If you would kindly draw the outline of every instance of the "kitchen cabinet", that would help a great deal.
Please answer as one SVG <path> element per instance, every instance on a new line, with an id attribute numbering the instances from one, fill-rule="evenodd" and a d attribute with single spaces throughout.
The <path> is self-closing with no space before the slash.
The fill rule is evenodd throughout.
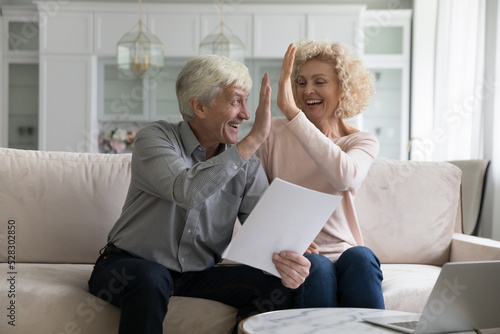
<path id="1" fill-rule="evenodd" d="M 38 106 L 39 94 L 39 72 L 38 68 L 39 38 L 39 27 L 38 16 L 35 6 L 2 6 L 1 28 L 2 40 L 0 51 L 1 59 L 0 65 L 2 74 L 0 83 L 2 96 L 0 108 L 0 146 L 21 149 L 38 149 L 39 143 L 39 110 Z"/>
<path id="2" fill-rule="evenodd" d="M 110 13 L 106 12 L 104 13 L 96 13 L 95 16 L 94 37 L 95 45 L 95 54 L 98 56 L 104 56 L 116 54 L 117 50 L 117 45 L 122 36 L 127 32 L 137 28 L 139 17 L 139 15 L 135 13 L 128 13 L 124 12 Z M 147 21 L 143 17 L 143 24 L 147 26 Z"/>
<path id="3" fill-rule="evenodd" d="M 4 36 L 9 29 L 22 32 L 26 35 L 39 28 L 39 38 L 29 39 L 29 43 L 21 43 L 29 50 L 20 50 L 14 54 L 6 45 L 2 45 L 2 92 L 5 97 L 9 96 L 9 73 L 21 77 L 32 73 L 30 91 L 33 96 L 38 90 L 38 106 L 31 107 L 38 110 L 38 129 L 32 131 L 38 134 L 38 148 L 46 150 L 65 150 L 98 151 L 98 133 L 104 128 L 142 124 L 157 119 L 180 120 L 174 86 L 177 74 L 188 59 L 197 55 L 200 41 L 211 32 L 217 31 L 220 20 L 218 6 L 206 4 L 173 4 L 143 3 L 143 24 L 162 41 L 165 47 L 165 69 L 154 79 L 138 80 L 122 78 L 116 67 L 116 43 L 138 23 L 138 5 L 134 3 L 85 2 L 71 1 L 57 8 L 57 16 L 50 9 L 53 1 L 39 0 L 36 6 L 30 6 L 32 13 L 15 16 L 5 5 L 2 26 Z M 373 102 L 357 123 L 363 129 L 378 134 L 384 156 L 402 158 L 408 132 L 409 38 L 410 34 L 411 12 L 398 10 L 386 15 L 381 11 L 368 11 L 365 5 L 320 5 L 308 4 L 286 5 L 233 3 L 228 5 L 224 14 L 225 26 L 245 43 L 245 61 L 254 82 L 248 103 L 251 118 L 242 129 L 242 134 L 251 128 L 263 72 L 270 73 L 272 90 L 273 118 L 282 116 L 275 103 L 282 57 L 288 45 L 303 38 L 338 41 L 348 45 L 382 81 L 377 83 L 378 92 Z M 8 113 L 8 99 L 2 99 L 2 145 L 7 145 L 9 125 L 8 119 L 17 117 Z M 25 17 L 39 17 L 43 24 L 29 31 Z M 16 62 L 32 66 L 23 71 L 17 66 L 10 66 Z M 10 134 L 18 132 L 12 122 Z M 16 90 L 15 86 L 13 80 L 10 90 Z"/>
<path id="4" fill-rule="evenodd" d="M 93 122 L 96 118 L 92 104 L 95 99 L 93 89 L 95 82 L 93 75 L 95 68 L 92 58 L 87 56 L 67 56 L 48 54 L 42 54 L 40 58 L 40 74 L 41 78 L 40 91 L 40 150 L 96 152 L 97 139 L 95 135 L 97 124 Z"/>
<path id="5" fill-rule="evenodd" d="M 85 13 L 65 12 L 61 10 L 55 15 L 47 16 L 40 30 L 40 52 L 45 53 L 53 53 L 70 55 L 75 54 L 79 55 L 84 54 L 89 55 L 93 54 L 94 47 L 93 24 L 93 13 Z"/>
<path id="6" fill-rule="evenodd" d="M 363 30 L 364 36 L 363 62 L 374 75 L 376 80 L 376 93 L 369 106 L 363 113 L 361 117 L 363 130 L 377 135 L 380 143 L 380 150 L 379 157 L 384 158 L 408 160 L 408 154 L 407 148 L 409 137 L 409 123 L 410 105 L 409 101 L 410 83 L 410 49 L 411 27 L 411 10 L 385 11 L 374 11 L 365 11 L 363 18 L 364 26 Z"/>
<path id="7" fill-rule="evenodd" d="M 290 43 L 298 41 L 306 37 L 306 14 L 289 14 L 285 15 L 265 14 L 255 14 L 254 47 L 253 57 L 257 58 L 267 58 L 282 57 Z"/>
<path id="8" fill-rule="evenodd" d="M 165 46 L 165 57 L 192 57 L 198 55 L 198 48 L 200 41 L 200 14 L 196 13 L 179 13 L 175 14 L 148 14 L 148 21 L 150 24 L 150 30 L 162 41 Z"/>
<path id="9" fill-rule="evenodd" d="M 327 40 L 333 42 L 339 42 L 349 46 L 352 51 L 358 54 L 362 53 L 363 45 L 363 40 L 359 38 L 359 33 L 363 27 L 362 22 L 362 13 L 365 11 L 356 6 L 346 6 L 338 5 L 334 13 L 320 12 L 316 12 L 312 13 L 307 16 L 307 38 L 314 40 Z"/>
<path id="10" fill-rule="evenodd" d="M 8 99 L 6 99 L 8 112 L 7 129 L 7 147 L 22 149 L 38 149 L 38 59 L 25 58 L 23 61 L 17 60 L 16 62 L 8 61 L 5 66 L 5 74 L 8 79 L 7 91 L 8 93 Z"/>
<path id="11" fill-rule="evenodd" d="M 153 78 L 141 79 L 136 79 L 124 78 L 118 69 L 116 61 L 113 57 L 99 60 L 98 94 L 99 98 L 99 120 L 105 122 L 147 122 L 162 119 L 173 121 L 178 121 L 181 119 L 178 107 L 175 91 L 175 83 L 177 76 L 185 64 L 187 60 L 178 60 L 166 59 L 165 66 L 158 76 Z"/>

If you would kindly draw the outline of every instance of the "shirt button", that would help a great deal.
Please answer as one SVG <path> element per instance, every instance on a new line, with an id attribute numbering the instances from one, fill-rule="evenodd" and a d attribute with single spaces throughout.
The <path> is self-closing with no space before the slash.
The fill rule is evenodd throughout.
<path id="1" fill-rule="evenodd" d="M 239 169 L 238 168 L 236 164 L 233 164 L 233 169 L 235 170 Z"/>
<path id="2" fill-rule="evenodd" d="M 188 234 L 191 234 L 192 230 L 190 229 L 188 229 L 187 233 L 188 231 Z"/>

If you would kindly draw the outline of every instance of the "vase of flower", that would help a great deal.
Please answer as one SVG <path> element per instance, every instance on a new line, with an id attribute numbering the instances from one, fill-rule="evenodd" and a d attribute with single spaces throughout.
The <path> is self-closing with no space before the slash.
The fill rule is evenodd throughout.
<path id="1" fill-rule="evenodd" d="M 110 130 L 102 131 L 99 137 L 99 148 L 102 153 L 108 153 L 115 154 L 128 152 L 132 150 L 136 134 L 136 130 L 127 130 L 119 128 Z"/>

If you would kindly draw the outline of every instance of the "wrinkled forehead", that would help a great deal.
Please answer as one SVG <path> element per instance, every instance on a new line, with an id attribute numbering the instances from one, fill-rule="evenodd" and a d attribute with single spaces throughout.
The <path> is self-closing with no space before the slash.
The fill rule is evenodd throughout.
<path id="1" fill-rule="evenodd" d="M 228 86 L 224 87 L 223 92 L 224 95 L 228 97 L 241 97 L 246 99 L 248 97 L 249 93 L 250 92 L 245 89 L 237 86 L 231 85 L 232 86 Z"/>

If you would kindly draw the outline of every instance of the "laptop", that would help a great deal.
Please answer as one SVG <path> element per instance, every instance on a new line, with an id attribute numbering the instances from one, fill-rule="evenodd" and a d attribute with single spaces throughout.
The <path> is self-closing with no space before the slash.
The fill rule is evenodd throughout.
<path id="1" fill-rule="evenodd" d="M 442 269 L 421 314 L 413 314 L 398 316 L 387 316 L 366 318 L 362 319 L 367 322 L 397 330 L 401 332 L 422 334 L 472 331 L 477 329 L 500 328 L 500 261 L 481 261 L 479 262 L 455 262 L 445 264 Z"/>

